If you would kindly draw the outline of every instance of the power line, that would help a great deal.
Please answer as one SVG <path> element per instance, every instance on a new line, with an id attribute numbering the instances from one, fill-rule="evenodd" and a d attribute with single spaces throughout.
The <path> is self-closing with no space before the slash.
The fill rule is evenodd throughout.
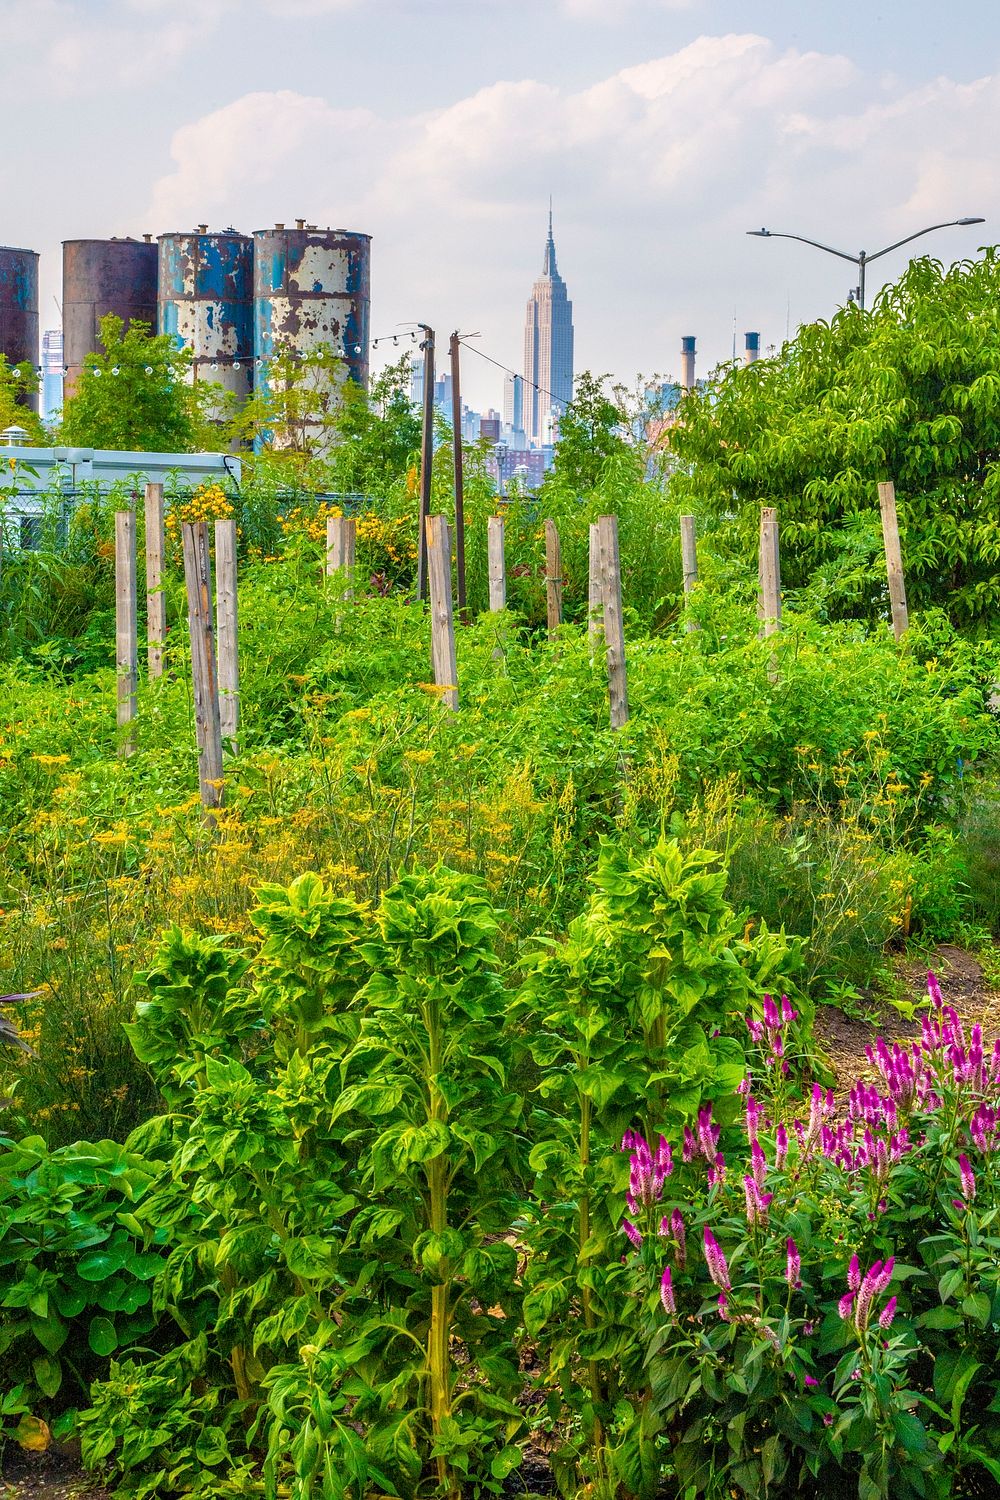
<path id="1" fill-rule="evenodd" d="M 499 361 L 486 354 L 475 345 L 467 343 L 464 339 L 459 339 L 463 346 L 511 376 L 522 379 L 525 385 L 548 397 L 561 407 L 566 408 L 569 403 L 516 371 L 504 365 Z"/>

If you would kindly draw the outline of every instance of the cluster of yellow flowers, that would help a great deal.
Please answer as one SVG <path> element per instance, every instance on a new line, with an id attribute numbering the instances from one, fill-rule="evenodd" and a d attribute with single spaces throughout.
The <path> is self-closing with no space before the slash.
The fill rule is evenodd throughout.
<path id="1" fill-rule="evenodd" d="M 164 524 L 171 531 L 178 532 L 181 524 L 218 519 L 229 519 L 233 513 L 232 505 L 221 485 L 217 483 L 206 483 L 197 487 L 193 493 L 191 499 L 171 507 Z"/>
<path id="2" fill-rule="evenodd" d="M 310 513 L 298 505 L 286 514 L 276 517 L 284 535 L 303 532 L 316 542 L 325 542 L 327 519 L 342 517 L 343 513 L 342 507 L 324 501 L 320 503 L 318 509 Z"/>

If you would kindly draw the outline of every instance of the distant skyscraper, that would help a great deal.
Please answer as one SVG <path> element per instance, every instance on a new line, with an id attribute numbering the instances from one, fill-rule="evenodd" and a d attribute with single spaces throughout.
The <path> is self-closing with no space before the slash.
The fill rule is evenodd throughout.
<path id="1" fill-rule="evenodd" d="M 64 375 L 63 352 L 63 334 L 61 329 L 44 331 L 42 338 L 42 380 L 43 418 L 47 421 L 53 420 L 61 410 L 63 402 L 63 381 Z"/>
<path id="2" fill-rule="evenodd" d="M 542 274 L 535 284 L 528 302 L 526 319 L 523 406 L 523 423 L 529 444 L 539 446 L 552 442 L 553 425 L 573 397 L 573 341 L 572 304 L 568 298 L 566 286 L 557 268 L 550 207 L 548 232 Z"/>

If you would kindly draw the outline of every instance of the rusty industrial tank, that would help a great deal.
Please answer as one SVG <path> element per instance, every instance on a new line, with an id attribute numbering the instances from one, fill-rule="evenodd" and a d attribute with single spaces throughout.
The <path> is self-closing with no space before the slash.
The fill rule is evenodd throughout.
<path id="1" fill-rule="evenodd" d="M 232 229 L 210 233 L 204 224 L 196 232 L 163 234 L 159 238 L 158 330 L 192 351 L 192 379 L 217 383 L 238 396 L 247 397 L 253 386 L 253 239 Z"/>
<path id="2" fill-rule="evenodd" d="M 343 358 L 349 377 L 367 389 L 369 371 L 370 235 L 339 230 L 322 230 L 298 220 L 294 229 L 281 225 L 254 233 L 254 351 L 259 376 L 274 353 L 287 349 L 303 355 L 323 345 L 330 346 Z"/>
<path id="3" fill-rule="evenodd" d="M 130 238 L 68 241 L 63 243 L 63 321 L 66 376 L 65 395 L 71 396 L 86 356 L 99 350 L 99 326 L 101 318 L 110 313 L 120 316 L 126 327 L 135 322 L 143 322 L 154 334 L 157 327 L 157 246 L 148 235 L 142 241 Z"/>
<path id="4" fill-rule="evenodd" d="M 36 370 L 39 364 L 38 253 L 31 250 L 6 246 L 0 248 L 0 350 L 10 365 L 28 362 Z M 24 399 L 24 404 L 38 412 L 38 396 L 36 391 Z"/>

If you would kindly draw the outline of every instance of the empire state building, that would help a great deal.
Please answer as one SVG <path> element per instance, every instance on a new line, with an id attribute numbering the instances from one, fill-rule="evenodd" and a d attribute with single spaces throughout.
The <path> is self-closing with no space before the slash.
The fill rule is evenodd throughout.
<path id="1" fill-rule="evenodd" d="M 572 399 L 573 383 L 574 337 L 571 302 L 557 267 L 550 207 L 548 232 L 542 273 L 535 283 L 527 305 L 524 370 L 524 425 L 529 445 L 536 447 L 550 443 L 559 416 Z"/>

